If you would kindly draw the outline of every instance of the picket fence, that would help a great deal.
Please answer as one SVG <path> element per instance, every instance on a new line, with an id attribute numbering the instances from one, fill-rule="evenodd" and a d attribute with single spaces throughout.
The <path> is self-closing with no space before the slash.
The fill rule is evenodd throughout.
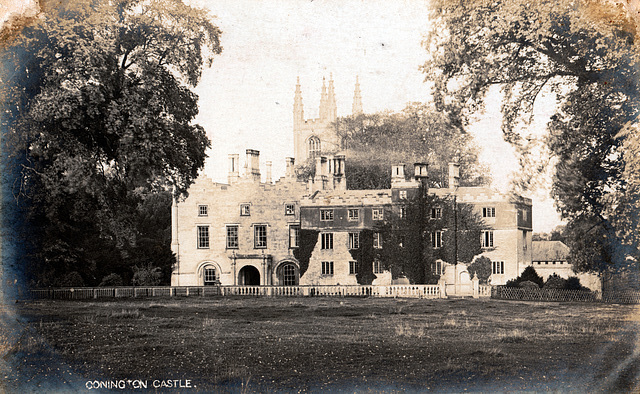
<path id="1" fill-rule="evenodd" d="M 438 285 L 408 285 L 370 286 L 362 285 L 344 286 L 339 285 L 335 286 L 200 286 L 178 287 L 116 287 L 35 289 L 29 291 L 30 299 L 67 299 L 72 300 L 106 298 L 139 297 L 157 297 L 230 296 L 267 296 L 290 297 L 313 296 L 362 297 L 434 298 L 439 298 L 443 296 Z M 489 296 L 489 291 L 483 288 L 482 292 L 484 296 Z"/>
<path id="2" fill-rule="evenodd" d="M 594 292 L 577 290 L 551 289 L 547 289 L 515 288 L 503 286 L 495 286 L 492 290 L 491 298 L 495 299 L 510 300 L 543 301 L 588 302 L 598 302 L 632 304 L 640 303 L 640 291 L 634 290 L 607 291 L 603 293 L 598 291 Z"/>

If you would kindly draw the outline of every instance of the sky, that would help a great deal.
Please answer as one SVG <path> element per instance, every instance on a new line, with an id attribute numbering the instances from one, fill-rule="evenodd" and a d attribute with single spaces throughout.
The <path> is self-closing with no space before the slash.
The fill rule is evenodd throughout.
<path id="1" fill-rule="evenodd" d="M 293 98 L 297 76 L 300 80 L 306 118 L 317 118 L 322 78 L 332 75 L 335 83 L 338 116 L 350 115 L 356 75 L 360 82 L 364 112 L 369 113 L 386 110 L 400 111 L 410 101 L 430 101 L 430 89 L 420 69 L 428 56 L 420 44 L 429 28 L 427 4 L 418 0 L 391 1 L 327 1 L 193 0 L 192 4 L 207 8 L 222 31 L 223 52 L 214 61 L 212 68 L 204 72 L 202 80 L 196 91 L 200 97 L 200 113 L 196 121 L 204 127 L 213 143 L 204 170 L 215 181 L 226 182 L 228 153 L 238 153 L 243 161 L 246 148 L 259 150 L 263 179 L 266 160 L 273 162 L 273 179 L 284 175 L 285 157 L 293 156 Z M 499 105 L 488 105 L 486 111 L 468 128 L 482 148 L 480 159 L 490 166 L 495 188 L 507 192 L 512 172 L 518 170 L 513 148 L 501 138 Z M 533 195 L 534 231 L 548 232 L 560 223 L 547 191 L 539 191 Z M 534 127 L 542 130 L 554 102 L 538 106 Z M 498 94 L 492 94 L 492 100 L 499 100 Z"/>
<path id="2" fill-rule="evenodd" d="M 238 153 L 243 161 L 246 148 L 259 150 L 261 170 L 267 161 L 272 161 L 274 180 L 284 175 L 285 157 L 293 157 L 293 96 L 297 76 L 300 80 L 306 118 L 317 118 L 322 78 L 332 75 L 335 83 L 338 116 L 350 115 L 356 75 L 360 82 L 364 112 L 369 113 L 386 110 L 399 111 L 410 101 L 430 101 L 430 90 L 419 68 L 428 55 L 421 42 L 429 27 L 426 2 L 415 0 L 382 1 L 378 0 L 314 0 L 189 0 L 191 4 L 208 10 L 223 33 L 221 37 L 223 52 L 216 57 L 211 68 L 205 69 L 196 92 L 199 96 L 200 113 L 195 121 L 205 128 L 212 143 L 205 166 L 205 173 L 215 181 L 225 182 L 228 169 L 228 153 Z M 512 148 L 501 138 L 499 105 L 490 105 L 467 130 L 474 135 L 482 149 L 480 159 L 490 166 L 495 189 L 508 191 L 510 175 L 518 168 Z M 533 211 L 534 231 L 548 232 L 560 222 L 546 190 L 535 193 Z M 542 131 L 553 102 L 538 107 L 535 126 Z M 26 0 L 10 0 L 0 7 L 0 14 L 13 10 L 24 12 Z M 500 101 L 495 93 L 489 100 Z"/>

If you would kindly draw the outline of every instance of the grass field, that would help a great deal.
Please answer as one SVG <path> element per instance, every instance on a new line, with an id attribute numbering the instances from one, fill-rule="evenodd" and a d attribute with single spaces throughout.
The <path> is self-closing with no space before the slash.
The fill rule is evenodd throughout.
<path id="1" fill-rule="evenodd" d="M 36 301 L 18 304 L 24 334 L 8 356 L 14 365 L 12 375 L 5 376 L 8 392 L 29 388 L 86 390 L 85 382 L 139 379 L 152 387 L 155 380 L 190 380 L 196 391 L 225 391 L 238 392 L 343 390 L 348 391 L 423 391 L 429 389 L 438 391 L 555 390 L 582 392 L 586 390 L 625 391 L 637 389 L 640 361 L 637 345 L 638 322 L 635 306 L 577 303 L 544 303 L 499 301 L 486 299 L 415 300 L 336 298 L 168 298 L 95 301 Z"/>

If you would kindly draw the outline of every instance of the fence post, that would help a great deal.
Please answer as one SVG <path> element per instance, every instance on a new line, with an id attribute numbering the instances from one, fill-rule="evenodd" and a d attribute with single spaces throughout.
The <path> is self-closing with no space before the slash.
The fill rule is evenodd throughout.
<path id="1" fill-rule="evenodd" d="M 472 280 L 473 288 L 473 298 L 478 298 L 479 296 L 479 280 L 476 273 L 474 273 L 474 276 Z"/>
<path id="2" fill-rule="evenodd" d="M 441 298 L 447 298 L 446 289 L 446 281 L 444 277 L 445 276 L 441 276 L 438 282 L 440 299 Z"/>

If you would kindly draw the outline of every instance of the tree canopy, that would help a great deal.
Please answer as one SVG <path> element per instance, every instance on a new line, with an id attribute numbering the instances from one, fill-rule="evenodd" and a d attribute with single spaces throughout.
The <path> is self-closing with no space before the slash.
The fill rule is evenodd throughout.
<path id="1" fill-rule="evenodd" d="M 638 52 L 635 25 L 627 13 L 610 2 L 581 0 L 539 1 L 533 6 L 525 0 L 473 1 L 453 1 L 435 0 L 431 6 L 431 32 L 424 43 L 430 54 L 423 68 L 428 80 L 434 81 L 434 99 L 437 107 L 466 124 L 472 115 L 488 105 L 488 93 L 493 86 L 501 89 L 504 139 L 516 147 L 519 153 L 522 179 L 518 186 L 526 189 L 550 164 L 553 178 L 552 193 L 561 214 L 567 221 L 567 242 L 572 250 L 571 262 L 580 270 L 601 270 L 624 260 L 623 255 L 638 254 L 638 236 L 623 238 L 627 224 L 619 222 L 612 201 L 628 205 L 615 205 L 616 210 L 632 207 L 618 197 L 635 198 L 629 195 L 624 174 L 628 135 L 619 133 L 627 124 L 636 124 L 639 107 Z M 550 98 L 555 99 L 555 112 L 548 123 L 544 147 L 537 144 L 529 129 L 538 102 Z"/>
<path id="2" fill-rule="evenodd" d="M 87 278 L 94 274 L 101 247 L 105 256 L 118 250 L 120 261 L 129 255 L 128 248 L 136 245 L 140 234 L 136 220 L 144 215 L 145 199 L 172 186 L 178 193 L 184 193 L 204 164 L 205 152 L 210 143 L 202 127 L 192 122 L 198 112 L 197 97 L 190 89 L 199 82 L 203 66 L 210 66 L 214 55 L 220 53 L 220 31 L 205 12 L 185 5 L 179 0 L 126 0 L 107 2 L 95 1 L 43 2 L 41 13 L 35 18 L 14 20 L 4 28 L 0 37 L 4 45 L 0 53 L 0 96 L 2 105 L 3 159 L 12 179 L 5 179 L 28 219 L 27 229 L 34 254 L 54 271 L 67 272 L 77 268 Z"/>
<path id="3" fill-rule="evenodd" d="M 479 151 L 472 135 L 467 133 L 447 115 L 437 111 L 432 105 L 420 103 L 410 103 L 400 112 L 385 112 L 345 117 L 339 118 L 336 123 L 337 132 L 343 148 L 347 153 L 346 173 L 348 187 L 352 189 L 374 189 L 389 188 L 391 166 L 403 163 L 426 162 L 429 166 L 429 179 L 433 186 L 445 187 L 448 174 L 448 163 L 457 159 L 461 165 L 461 184 L 466 185 L 477 185 L 489 182 L 487 167 L 479 163 L 478 155 Z"/>

